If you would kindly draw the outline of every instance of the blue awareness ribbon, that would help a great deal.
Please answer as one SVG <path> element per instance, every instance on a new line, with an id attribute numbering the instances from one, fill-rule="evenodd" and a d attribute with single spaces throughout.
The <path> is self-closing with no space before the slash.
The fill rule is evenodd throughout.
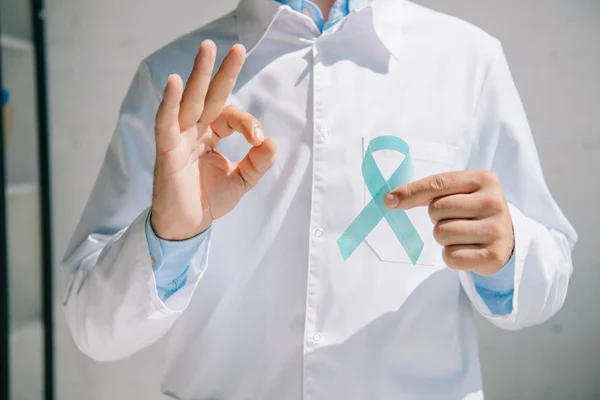
<path id="1" fill-rule="evenodd" d="M 347 260 L 382 219 L 386 220 L 398 240 L 402 245 L 414 265 L 419 258 L 424 246 L 422 239 L 404 210 L 390 210 L 384 203 L 385 196 L 393 189 L 408 183 L 412 180 L 413 170 L 412 158 L 408 144 L 400 138 L 395 136 L 381 136 L 371 140 L 366 151 L 361 168 L 365 184 L 371 194 L 372 199 L 363 209 L 337 241 L 343 259 Z M 404 154 L 405 158 L 387 181 L 385 179 L 378 167 L 372 153 L 382 150 L 392 150 Z"/>

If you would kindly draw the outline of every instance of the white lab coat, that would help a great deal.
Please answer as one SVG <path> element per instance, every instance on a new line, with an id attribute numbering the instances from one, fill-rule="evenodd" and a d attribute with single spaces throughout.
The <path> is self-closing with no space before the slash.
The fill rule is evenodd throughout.
<path id="1" fill-rule="evenodd" d="M 562 307 L 572 269 L 570 254 L 577 236 L 552 198 L 545 183 L 528 124 L 499 42 L 471 25 L 402 0 L 377 0 L 352 14 L 321 36 L 309 18 L 269 0 L 243 0 L 236 10 L 217 21 L 179 39 L 143 60 L 123 104 L 116 130 L 96 184 L 67 253 L 65 268 L 68 283 L 63 307 L 76 344 L 83 352 L 98 360 L 117 360 L 128 356 L 169 334 L 163 392 L 178 399 L 482 399 L 480 369 L 471 306 L 500 328 L 517 329 L 544 322 Z M 229 102 L 247 110 L 261 120 L 266 134 L 276 138 L 279 149 L 275 166 L 232 212 L 214 223 L 211 234 L 191 263 L 187 284 L 164 303 L 157 295 L 144 229 L 151 198 L 154 155 L 153 120 L 168 75 L 177 72 L 186 80 L 201 40 L 215 39 L 221 60 L 232 45 L 240 40 L 251 52 Z M 510 204 L 516 237 L 513 311 L 509 315 L 493 316 L 476 291 L 470 274 L 451 270 L 444 266 L 425 207 L 407 212 L 425 244 L 419 263 L 414 266 L 384 221 L 345 263 L 335 242 L 370 199 L 360 171 L 366 142 L 380 135 L 397 135 L 409 143 L 413 155 L 414 179 L 449 170 L 490 169 L 499 176 Z M 219 150 L 233 160 L 241 159 L 249 147 L 240 135 L 221 141 Z M 402 161 L 398 154 L 382 152 L 375 157 L 384 174 Z"/>

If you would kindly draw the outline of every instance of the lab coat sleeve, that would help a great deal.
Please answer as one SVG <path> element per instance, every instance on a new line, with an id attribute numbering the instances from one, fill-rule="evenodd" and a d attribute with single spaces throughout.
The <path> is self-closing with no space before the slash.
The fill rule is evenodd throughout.
<path id="1" fill-rule="evenodd" d="M 164 302 L 158 296 L 146 235 L 146 222 L 151 202 L 154 163 L 155 159 L 154 130 L 155 115 L 162 94 L 152 82 L 150 70 L 142 63 L 129 89 L 121 109 L 117 127 L 89 200 L 67 250 L 63 264 L 66 287 L 63 305 L 69 327 L 79 349 L 96 360 L 107 361 L 124 358 L 158 340 L 169 330 L 187 306 L 194 290 L 206 267 L 210 239 L 204 240 L 189 265 L 186 284 Z"/>
<path id="2" fill-rule="evenodd" d="M 577 240 L 576 232 L 561 211 L 550 193 L 544 178 L 534 142 L 522 103 L 514 83 L 501 45 L 497 42 L 497 50 L 481 86 L 480 94 L 474 113 L 474 137 L 467 169 L 484 169 L 494 171 L 502 184 L 512 217 L 515 237 L 514 264 L 514 291 L 511 312 L 505 315 L 495 315 L 488 308 L 475 287 L 472 274 L 465 272 L 460 273 L 461 284 L 477 310 L 490 321 L 501 328 L 512 330 L 543 323 L 559 311 L 564 303 L 572 270 L 571 252 Z"/>

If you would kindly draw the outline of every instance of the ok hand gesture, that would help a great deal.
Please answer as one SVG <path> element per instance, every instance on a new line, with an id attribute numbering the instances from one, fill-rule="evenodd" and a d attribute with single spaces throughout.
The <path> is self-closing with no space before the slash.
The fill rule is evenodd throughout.
<path id="1" fill-rule="evenodd" d="M 260 123 L 248 112 L 233 106 L 224 107 L 244 63 L 246 55 L 243 45 L 235 45 L 226 57 L 215 76 L 211 79 L 216 57 L 216 45 L 210 41 L 204 41 L 201 46 L 185 89 L 180 75 L 171 75 L 168 79 L 161 104 L 157 112 L 155 125 L 156 157 L 151 223 L 156 234 L 165 240 L 184 240 L 197 235 L 209 227 L 213 221 L 221 217 L 234 208 L 243 196 L 256 185 L 273 164 L 276 151 L 275 140 L 264 136 Z M 233 162 L 215 150 L 216 144 L 236 131 L 240 132 L 253 147 L 241 162 Z"/>

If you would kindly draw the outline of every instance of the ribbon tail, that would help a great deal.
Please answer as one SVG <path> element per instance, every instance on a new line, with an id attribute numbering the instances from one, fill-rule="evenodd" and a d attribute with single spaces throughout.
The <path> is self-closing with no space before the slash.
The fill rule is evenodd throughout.
<path id="1" fill-rule="evenodd" d="M 424 247 L 424 244 L 418 232 L 417 232 L 405 211 L 401 210 L 391 210 L 384 216 L 395 235 L 405 250 L 413 265 L 416 264 L 421 254 Z"/>
<path id="2" fill-rule="evenodd" d="M 362 242 L 366 239 L 369 234 L 377 225 L 383 217 L 383 215 L 376 204 L 373 199 L 360 213 L 337 241 L 338 247 L 345 262 L 349 258 Z"/>

